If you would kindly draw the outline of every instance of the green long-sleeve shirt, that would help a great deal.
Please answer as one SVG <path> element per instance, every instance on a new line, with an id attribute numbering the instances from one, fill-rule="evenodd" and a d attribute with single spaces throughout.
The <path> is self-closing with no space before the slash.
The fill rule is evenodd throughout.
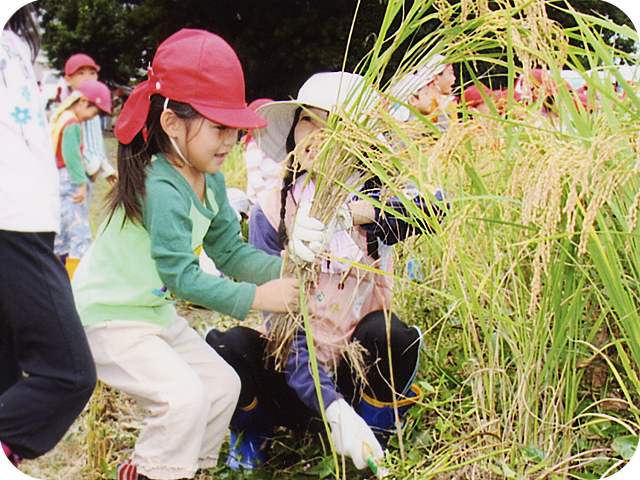
<path id="1" fill-rule="evenodd" d="M 64 128 L 61 135 L 62 137 L 61 141 L 62 155 L 67 169 L 71 177 L 72 181 L 75 185 L 80 185 L 88 181 L 85 170 L 82 154 L 82 131 L 80 123 L 71 123 Z"/>
<path id="2" fill-rule="evenodd" d="M 223 174 L 206 175 L 206 198 L 203 204 L 185 179 L 159 154 L 147 169 L 146 192 L 143 204 L 143 225 L 129 221 L 123 223 L 124 213 L 118 209 L 111 220 L 103 223 L 94 243 L 79 265 L 72 282 L 78 311 L 84 325 L 92 325 L 109 320 L 126 320 L 145 321 L 168 327 L 176 314 L 169 292 L 180 298 L 243 320 L 249 312 L 255 296 L 256 286 L 279 277 L 282 259 L 257 250 L 242 240 L 236 214 L 228 202 Z M 220 271 L 238 281 L 212 276 L 201 270 L 196 252 L 201 245 Z"/>

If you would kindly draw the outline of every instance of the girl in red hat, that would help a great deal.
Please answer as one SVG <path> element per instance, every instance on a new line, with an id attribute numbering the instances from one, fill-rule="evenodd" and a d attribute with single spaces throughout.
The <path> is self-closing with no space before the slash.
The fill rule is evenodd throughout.
<path id="1" fill-rule="evenodd" d="M 95 117 L 93 119 L 83 122 L 82 126 L 84 141 L 83 158 L 87 175 L 90 181 L 88 198 L 90 202 L 93 183 L 98 177 L 106 179 L 109 184 L 113 185 L 117 179 L 117 173 L 110 163 L 106 153 L 103 136 L 103 118 Z M 86 80 L 98 80 L 101 68 L 89 55 L 78 53 L 69 57 L 65 64 L 64 75 L 61 79 L 61 87 L 60 97 L 62 102 Z"/>
<path id="2" fill-rule="evenodd" d="M 119 478 L 172 480 L 193 477 L 197 469 L 214 467 L 240 392 L 240 380 L 235 372 L 177 312 L 173 304 L 174 296 L 242 320 L 253 309 L 282 312 L 298 297 L 296 279 L 280 279 L 281 258 L 259 251 L 241 240 L 239 222 L 227 198 L 224 179 L 220 169 L 237 138 L 237 129 L 262 128 L 267 122 L 246 106 L 243 71 L 235 53 L 223 39 L 207 31 L 182 29 L 160 44 L 148 73 L 149 78 L 136 87 L 124 106 L 114 132 L 119 141 L 118 158 L 119 179 L 109 197 L 109 213 L 91 248 L 78 267 L 73 284 L 78 311 L 87 333 L 99 377 L 106 383 L 127 393 L 150 412 L 138 439 L 131 464 L 120 469 Z M 198 254 L 202 248 L 228 278 L 209 275 L 200 268 Z"/>
<path id="3" fill-rule="evenodd" d="M 81 124 L 98 116 L 100 112 L 111 113 L 111 98 L 109 88 L 104 84 L 96 80 L 87 80 L 62 102 L 51 118 L 53 147 L 55 154 L 60 177 L 61 210 L 62 216 L 60 233 L 56 236 L 54 252 L 63 260 L 71 279 L 79 262 L 90 246 L 92 233 L 90 228 L 89 211 L 87 198 L 89 185 L 89 179 L 86 173 L 83 159 L 84 137 Z"/>

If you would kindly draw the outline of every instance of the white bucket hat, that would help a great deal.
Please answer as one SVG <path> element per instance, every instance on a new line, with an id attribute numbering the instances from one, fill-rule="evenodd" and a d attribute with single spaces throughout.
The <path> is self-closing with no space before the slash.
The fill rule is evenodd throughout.
<path id="1" fill-rule="evenodd" d="M 444 55 L 437 54 L 424 65 L 418 68 L 415 73 L 406 75 L 392 87 L 390 91 L 391 95 L 400 101 L 406 102 L 410 96 L 418 91 L 423 87 L 434 81 L 435 77 L 443 72 L 448 65 L 445 61 Z"/>
<path id="2" fill-rule="evenodd" d="M 391 87 L 390 92 L 391 96 L 403 103 L 407 103 L 412 94 L 417 93 L 420 89 L 434 81 L 435 77 L 443 72 L 448 65 L 445 61 L 445 57 L 441 54 L 437 54 L 430 59 L 426 64 L 418 68 L 415 73 L 410 73 L 403 76 L 396 84 Z M 392 116 L 397 119 L 405 121 L 409 118 L 410 110 L 400 103 L 396 103 L 392 109 Z"/>
<path id="3" fill-rule="evenodd" d="M 266 156 L 278 162 L 282 162 L 286 157 L 286 140 L 292 126 L 297 108 L 303 105 L 322 109 L 331 112 L 342 106 L 349 108 L 354 105 L 364 84 L 364 79 L 361 75 L 345 72 L 323 72 L 312 75 L 300 88 L 297 98 L 293 100 L 271 102 L 260 107 L 255 111 L 269 122 L 267 127 L 253 131 L 255 140 Z M 349 105 L 344 105 L 346 101 Z"/>

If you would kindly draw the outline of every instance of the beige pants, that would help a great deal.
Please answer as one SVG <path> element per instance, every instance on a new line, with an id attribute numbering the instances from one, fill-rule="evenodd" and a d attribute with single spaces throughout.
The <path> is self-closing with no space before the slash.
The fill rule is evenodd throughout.
<path id="1" fill-rule="evenodd" d="M 144 322 L 122 321 L 108 321 L 85 329 L 96 365 L 99 378 L 107 384 L 128 393 L 142 406 L 150 410 L 135 446 L 133 461 L 139 472 L 153 479 L 168 480 L 193 477 L 197 469 L 214 467 L 240 392 L 240 379 L 232 368 L 189 326 L 184 318 L 177 316 L 172 325 L 165 329 Z"/>

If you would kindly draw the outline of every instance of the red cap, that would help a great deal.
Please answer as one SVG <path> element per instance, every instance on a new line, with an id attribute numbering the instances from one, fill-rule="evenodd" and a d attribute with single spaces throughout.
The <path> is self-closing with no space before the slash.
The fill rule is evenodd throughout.
<path id="1" fill-rule="evenodd" d="M 111 114 L 111 97 L 109 88 L 103 83 L 97 80 L 86 80 L 76 89 L 86 98 L 94 103 L 102 110 L 107 113 Z"/>
<path id="2" fill-rule="evenodd" d="M 595 99 L 589 99 L 588 93 L 574 92 L 574 104 L 579 111 L 581 107 L 587 111 L 592 112 L 597 110 L 597 103 Z"/>
<path id="3" fill-rule="evenodd" d="M 244 77 L 241 65 L 233 49 L 220 37 L 207 31 L 194 29 L 182 29 L 168 38 L 159 46 L 152 63 L 148 70 L 149 79 L 139 84 L 134 90 L 123 107 L 115 129 L 115 135 L 122 144 L 129 144 L 142 129 L 146 121 L 152 95 L 156 93 L 175 101 L 189 104 L 204 117 L 215 123 L 234 128 L 252 129 L 265 127 L 268 123 L 246 105 Z"/>
<path id="4" fill-rule="evenodd" d="M 485 99 L 482 95 L 477 85 L 473 84 L 464 90 L 464 95 L 460 97 L 464 99 L 466 105 L 472 107 L 485 102 Z M 481 84 L 486 97 L 491 98 L 493 94 L 492 90 L 485 86 Z"/>
<path id="5" fill-rule="evenodd" d="M 509 89 L 504 89 L 502 90 L 497 90 L 495 93 L 494 91 L 496 102 L 500 102 L 507 103 L 509 98 Z M 520 102 L 522 99 L 522 93 L 515 91 L 513 91 L 513 96 L 514 102 Z"/>
<path id="6" fill-rule="evenodd" d="M 251 102 L 248 106 L 248 107 L 254 111 L 255 111 L 260 107 L 264 105 L 275 101 L 269 98 L 260 98 Z"/>
<path id="7" fill-rule="evenodd" d="M 70 76 L 82 67 L 90 67 L 95 68 L 96 71 L 100 71 L 100 66 L 96 64 L 92 58 L 85 54 L 80 53 L 72 55 L 67 61 L 65 65 L 65 76 Z"/>
<path id="8" fill-rule="evenodd" d="M 531 70 L 530 74 L 533 81 L 533 86 L 538 87 L 544 87 L 546 95 L 555 95 L 558 91 L 558 84 L 551 76 L 548 70 L 540 68 L 536 68 Z M 568 90 L 572 91 L 573 89 L 569 83 L 564 79 L 564 83 Z"/>
<path id="9" fill-rule="evenodd" d="M 509 89 L 504 89 L 502 90 L 498 90 L 494 92 L 494 97 L 496 106 L 502 115 L 506 109 L 508 105 L 509 97 Z M 523 96 L 518 92 L 513 90 L 513 101 L 517 103 L 521 102 Z"/>

